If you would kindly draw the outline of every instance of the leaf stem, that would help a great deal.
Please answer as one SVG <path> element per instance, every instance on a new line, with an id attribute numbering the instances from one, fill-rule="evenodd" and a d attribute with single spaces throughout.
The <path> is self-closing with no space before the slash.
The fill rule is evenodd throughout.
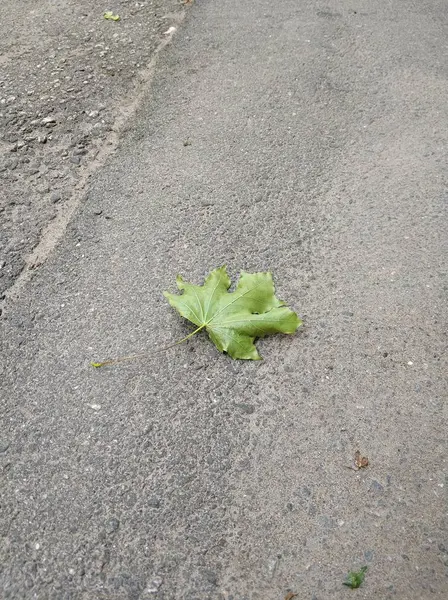
<path id="1" fill-rule="evenodd" d="M 152 352 L 149 352 L 125 356 L 114 359 L 107 360 L 102 362 L 91 362 L 90 365 L 95 368 L 100 368 L 104 366 L 108 366 L 124 362 L 146 357 L 155 354 L 166 351 L 174 347 L 183 343 L 195 335 L 207 326 L 203 324 L 185 337 L 165 347 L 156 350 Z"/>

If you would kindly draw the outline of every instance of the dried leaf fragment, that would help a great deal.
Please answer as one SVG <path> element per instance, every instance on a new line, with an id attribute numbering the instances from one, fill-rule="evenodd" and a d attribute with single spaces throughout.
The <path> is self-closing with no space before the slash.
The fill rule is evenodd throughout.
<path id="1" fill-rule="evenodd" d="M 362 457 L 360 452 L 358 449 L 355 453 L 355 465 L 357 469 L 366 468 L 369 464 L 369 459 L 366 457 Z"/>
<path id="2" fill-rule="evenodd" d="M 292 592 L 288 592 L 286 595 L 284 600 L 291 600 L 299 595 L 297 594 Z"/>

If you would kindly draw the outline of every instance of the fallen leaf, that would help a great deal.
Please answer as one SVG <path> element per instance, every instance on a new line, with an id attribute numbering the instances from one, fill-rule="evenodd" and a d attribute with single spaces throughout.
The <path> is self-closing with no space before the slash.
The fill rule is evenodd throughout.
<path id="1" fill-rule="evenodd" d="M 115 21 L 119 21 L 120 20 L 120 16 L 119 15 L 115 15 L 112 11 L 108 11 L 104 13 L 104 19 L 109 20 Z"/>
<path id="2" fill-rule="evenodd" d="M 355 465 L 358 469 L 365 468 L 369 465 L 369 461 L 367 457 L 361 457 L 361 453 L 358 449 L 355 453 Z"/>
<path id="3" fill-rule="evenodd" d="M 368 568 L 367 566 L 363 566 L 359 571 L 352 571 L 347 574 L 346 579 L 342 584 L 354 589 L 359 588 L 364 581 L 366 572 L 367 572 Z"/>
<path id="4" fill-rule="evenodd" d="M 284 600 L 291 600 L 299 595 L 297 594 L 292 592 L 288 592 L 286 595 Z"/>
<path id="5" fill-rule="evenodd" d="M 202 287 L 185 282 L 181 276 L 177 276 L 177 285 L 182 294 L 178 295 L 165 292 L 165 296 L 169 302 L 180 314 L 198 327 L 188 338 L 204 329 L 220 352 L 227 352 L 233 359 L 261 360 L 254 343 L 255 339 L 279 332 L 293 334 L 302 323 L 298 316 L 276 297 L 274 285 L 271 273 L 250 273 L 242 272 L 234 292 L 228 293 L 231 283 L 225 266 L 211 271 Z"/>

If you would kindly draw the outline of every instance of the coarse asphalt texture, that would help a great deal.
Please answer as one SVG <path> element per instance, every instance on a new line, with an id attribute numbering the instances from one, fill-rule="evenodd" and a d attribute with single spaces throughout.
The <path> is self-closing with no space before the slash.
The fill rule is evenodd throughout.
<path id="1" fill-rule="evenodd" d="M 23 271 L 43 262 L 42 248 L 38 248 L 35 256 L 31 253 L 46 235 L 45 228 L 69 217 L 74 197 L 84 190 L 86 178 L 97 168 L 98 157 L 112 144 L 119 114 L 129 111 L 147 75 L 148 66 L 167 30 L 181 20 L 186 7 L 177 0 L 113 0 L 114 13 L 120 21 L 107 20 L 103 17 L 109 5 L 103 0 L 2 0 L 0 26 L 0 310 L 4 293 L 9 290 Z"/>
<path id="2" fill-rule="evenodd" d="M 2 599 L 77 600 L 284 600 L 290 592 L 302 600 L 376 599 L 407 600 L 443 599 L 448 596 L 447 461 L 447 284 L 448 232 L 446 208 L 447 74 L 447 9 L 445 0 L 277 0 L 197 0 L 171 43 L 161 53 L 153 82 L 115 153 L 91 179 L 89 191 L 56 249 L 4 311 L 2 325 L 0 464 L 0 586 Z M 225 263 L 235 281 L 240 271 L 273 271 L 278 295 L 299 312 L 305 324 L 295 336 L 271 336 L 257 343 L 263 362 L 231 361 L 202 334 L 171 351 L 96 371 L 88 362 L 158 348 L 187 335 L 193 328 L 171 309 L 161 292 L 174 291 L 176 273 L 199 285 L 210 270 Z M 347 572 L 368 565 L 365 582 L 355 592 L 342 585 Z M 361 471 L 351 468 L 357 450 L 370 461 Z"/>

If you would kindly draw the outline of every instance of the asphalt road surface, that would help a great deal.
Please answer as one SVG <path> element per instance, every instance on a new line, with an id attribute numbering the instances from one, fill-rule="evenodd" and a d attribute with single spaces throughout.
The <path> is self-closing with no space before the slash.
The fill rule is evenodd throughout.
<path id="1" fill-rule="evenodd" d="M 447 276 L 446 151 L 448 114 L 447 53 L 447 8 L 445 0 L 360 1 L 262 0 L 197 0 L 169 44 L 160 51 L 154 75 L 115 142 L 116 149 L 94 173 L 58 245 L 6 303 L 2 324 L 0 464 L 0 588 L 4 600 L 283 600 L 290 591 L 302 600 L 428 600 L 448 597 L 447 458 Z M 193 330 L 163 299 L 163 290 L 174 291 L 177 272 L 196 283 L 224 263 L 235 280 L 240 270 L 273 271 L 278 295 L 299 312 L 305 324 L 297 335 L 270 337 L 258 342 L 262 362 L 231 361 L 202 334 L 173 350 L 97 371 L 88 362 L 163 347 Z M 342 585 L 347 572 L 368 565 L 365 581 L 356 592 Z M 370 464 L 359 471 L 351 468 L 358 449 Z"/>

